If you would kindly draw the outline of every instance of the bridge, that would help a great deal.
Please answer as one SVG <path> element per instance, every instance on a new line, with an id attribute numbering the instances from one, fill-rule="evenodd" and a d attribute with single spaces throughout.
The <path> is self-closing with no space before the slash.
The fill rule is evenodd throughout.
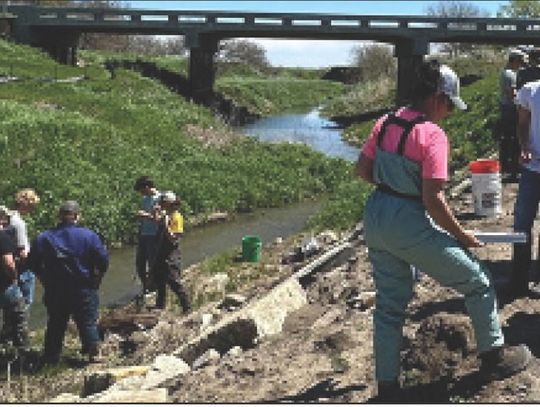
<path id="1" fill-rule="evenodd" d="M 185 46 L 190 49 L 189 80 L 194 99 L 204 102 L 211 93 L 214 81 L 214 57 L 220 40 L 240 37 L 257 38 L 285 38 L 327 40 L 369 40 L 393 44 L 398 62 L 398 100 L 406 99 L 410 91 L 415 70 L 429 51 L 429 43 L 456 42 L 498 44 L 540 44 L 540 19 L 480 18 L 442 18 L 426 16 L 386 16 L 270 13 L 145 10 L 135 9 L 59 8 L 11 5 L 4 8 L 4 12 L 0 14 L 0 31 L 8 32 L 16 41 L 40 47 L 61 63 L 75 64 L 78 39 L 82 33 L 100 33 L 166 35 L 185 35 Z"/>

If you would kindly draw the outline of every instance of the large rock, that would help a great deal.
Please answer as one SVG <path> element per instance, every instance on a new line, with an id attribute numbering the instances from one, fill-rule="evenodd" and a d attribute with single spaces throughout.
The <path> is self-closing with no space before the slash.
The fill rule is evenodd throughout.
<path id="1" fill-rule="evenodd" d="M 84 383 L 83 394 L 86 396 L 101 392 L 109 388 L 116 383 L 128 377 L 139 376 L 144 376 L 149 371 L 150 367 L 148 366 L 131 366 L 129 367 L 113 368 L 102 371 L 95 372 L 84 378 Z"/>
<path id="2" fill-rule="evenodd" d="M 190 371 L 190 366 L 181 359 L 174 356 L 162 354 L 156 357 L 150 369 L 147 373 L 142 384 L 142 389 L 145 390 L 156 388 L 164 384 L 166 381 L 178 376 L 186 374 Z"/>
<path id="3" fill-rule="evenodd" d="M 123 390 L 117 390 L 104 393 L 91 401 L 97 403 L 167 403 L 168 400 L 167 395 L 167 389 L 163 388 L 157 388 L 150 390 L 141 390 L 137 389 Z"/>

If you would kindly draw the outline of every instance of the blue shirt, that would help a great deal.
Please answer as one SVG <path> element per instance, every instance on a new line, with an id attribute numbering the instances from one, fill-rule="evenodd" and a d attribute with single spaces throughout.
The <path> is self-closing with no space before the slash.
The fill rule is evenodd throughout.
<path id="1" fill-rule="evenodd" d="M 158 230 L 158 226 L 157 222 L 149 219 L 144 218 L 140 220 L 139 235 L 150 236 L 155 236 Z M 151 213 L 154 207 L 159 200 L 160 196 L 160 192 L 156 192 L 156 193 L 148 196 L 144 196 L 141 202 L 141 209 L 147 212 Z"/>
<path id="2" fill-rule="evenodd" d="M 86 228 L 71 224 L 61 224 L 55 228 L 48 230 L 38 235 L 32 243 L 28 259 L 30 267 L 40 278 L 44 285 L 53 284 L 62 284 L 66 282 L 74 282 L 84 285 L 91 284 L 91 280 L 96 270 L 104 274 L 108 267 L 108 253 L 97 234 Z"/>

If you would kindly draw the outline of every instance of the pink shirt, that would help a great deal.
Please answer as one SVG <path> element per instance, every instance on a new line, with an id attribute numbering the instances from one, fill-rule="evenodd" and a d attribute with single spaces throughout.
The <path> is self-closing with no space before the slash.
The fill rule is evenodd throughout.
<path id="1" fill-rule="evenodd" d="M 423 179 L 438 179 L 447 180 L 448 174 L 448 157 L 449 147 L 446 135 L 442 129 L 432 122 L 427 121 L 414 126 L 405 143 L 403 154 L 405 157 L 421 165 L 421 175 Z M 381 149 L 388 152 L 396 152 L 400 137 L 403 129 L 397 125 L 391 124 L 386 129 L 386 133 L 383 138 Z M 363 147 L 361 153 L 371 160 L 375 158 L 376 139 L 386 115 L 378 120 L 374 126 L 370 135 Z M 396 112 L 396 116 L 409 121 L 417 117 L 419 113 L 409 108 L 405 107 Z"/>

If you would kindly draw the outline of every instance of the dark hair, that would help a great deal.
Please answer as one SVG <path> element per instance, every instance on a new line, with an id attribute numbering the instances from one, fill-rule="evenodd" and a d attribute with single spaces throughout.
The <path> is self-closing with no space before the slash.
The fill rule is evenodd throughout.
<path id="1" fill-rule="evenodd" d="M 440 78 L 440 63 L 436 60 L 424 61 L 418 68 L 415 85 L 412 97 L 416 101 L 420 101 L 425 99 L 431 95 L 436 93 L 438 89 Z"/>
<path id="2" fill-rule="evenodd" d="M 136 181 L 134 185 L 134 189 L 135 191 L 139 191 L 146 187 L 154 188 L 154 183 L 150 177 L 148 176 L 140 176 Z"/>

